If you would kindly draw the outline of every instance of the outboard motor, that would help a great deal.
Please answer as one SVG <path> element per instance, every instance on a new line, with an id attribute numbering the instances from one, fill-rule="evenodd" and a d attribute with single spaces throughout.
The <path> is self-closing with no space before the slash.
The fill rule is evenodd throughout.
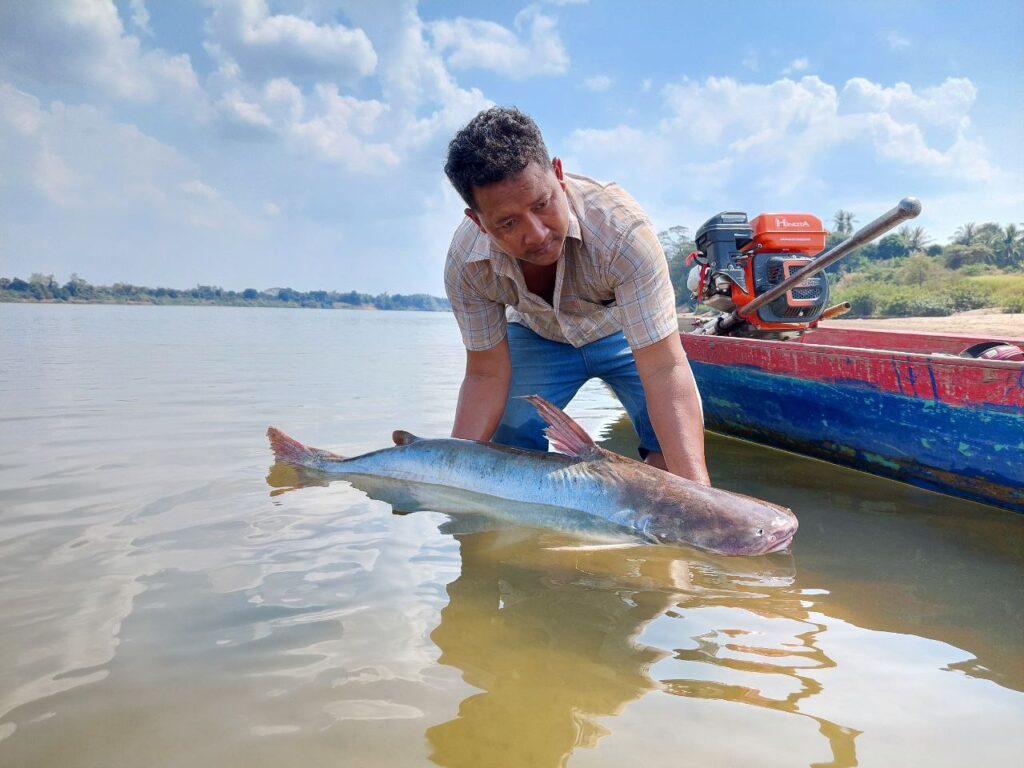
<path id="1" fill-rule="evenodd" d="M 725 211 L 711 218 L 700 227 L 696 235 L 697 251 L 689 255 L 691 262 L 696 262 L 688 277 L 688 286 L 699 300 L 723 312 L 732 312 L 772 289 L 809 264 L 824 247 L 827 234 L 820 219 L 810 214 L 790 213 L 762 213 L 749 222 L 745 212 Z M 747 333 L 770 332 L 801 332 L 820 317 L 828 303 L 829 285 L 824 273 L 807 278 L 747 316 Z"/>
<path id="2" fill-rule="evenodd" d="M 710 219 L 698 230 L 696 240 L 698 250 L 690 254 L 689 262 L 697 262 L 688 275 L 687 285 L 699 300 L 721 310 L 721 314 L 696 324 L 692 333 L 700 335 L 735 335 L 784 337 L 798 335 L 821 320 L 837 316 L 850 309 L 849 301 L 826 308 L 829 292 L 828 280 L 820 275 L 831 264 L 906 220 L 919 216 L 922 209 L 920 200 L 906 196 L 894 207 L 823 253 L 827 234 L 820 219 L 808 214 L 761 214 L 749 222 L 744 212 L 726 211 Z"/>

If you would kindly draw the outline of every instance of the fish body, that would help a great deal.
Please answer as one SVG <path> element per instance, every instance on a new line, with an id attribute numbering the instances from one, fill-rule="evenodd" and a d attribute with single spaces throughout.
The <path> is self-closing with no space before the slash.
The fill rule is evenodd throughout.
<path id="1" fill-rule="evenodd" d="M 518 523 L 598 535 L 626 535 L 653 543 L 686 544 L 719 554 L 756 555 L 785 549 L 797 529 L 797 520 L 789 509 L 727 491 L 704 486 L 599 448 L 569 416 L 537 396 L 530 399 L 549 423 L 548 436 L 563 453 L 541 452 L 455 438 L 425 439 L 403 432 L 394 432 L 396 446 L 349 458 L 302 445 L 273 427 L 267 431 L 277 459 L 345 479 L 374 498 L 385 500 L 404 512 L 425 509 L 448 513 L 482 513 Z"/>

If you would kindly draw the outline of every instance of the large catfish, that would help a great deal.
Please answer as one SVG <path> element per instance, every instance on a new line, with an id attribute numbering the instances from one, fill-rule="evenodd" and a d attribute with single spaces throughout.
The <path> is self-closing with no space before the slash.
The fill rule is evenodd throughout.
<path id="1" fill-rule="evenodd" d="M 349 458 L 304 445 L 272 427 L 267 431 L 276 459 L 350 481 L 354 486 L 402 511 L 427 510 L 453 514 L 480 513 L 521 524 L 599 534 L 615 532 L 654 543 L 685 544 L 724 555 L 759 555 L 787 548 L 799 524 L 791 510 L 733 492 L 702 485 L 602 449 L 565 413 L 539 396 L 528 397 L 548 424 L 547 436 L 559 453 L 543 452 L 461 439 L 423 439 L 401 430 L 392 434 L 396 446 Z"/>

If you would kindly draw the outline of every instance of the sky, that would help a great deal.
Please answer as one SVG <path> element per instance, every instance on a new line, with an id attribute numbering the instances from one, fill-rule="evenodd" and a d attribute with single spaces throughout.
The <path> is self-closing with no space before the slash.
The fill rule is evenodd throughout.
<path id="1" fill-rule="evenodd" d="M 52 272 L 62 283 L 73 273 L 97 285 L 124 282 L 155 287 L 291 288 L 443 295 L 442 269 L 448 245 L 465 208 L 442 174 L 447 142 L 478 111 L 494 104 L 514 105 L 533 116 L 567 171 L 620 183 L 641 203 L 659 231 L 680 224 L 691 230 L 721 210 L 813 212 L 829 223 L 837 209 L 851 210 L 865 224 L 907 195 L 919 196 L 925 209 L 917 223 L 942 245 L 962 223 L 1024 222 L 1024 3 L 997 0 L 931 1 L 544 0 L 539 2 L 414 0 L 0 0 L 0 277 Z"/>

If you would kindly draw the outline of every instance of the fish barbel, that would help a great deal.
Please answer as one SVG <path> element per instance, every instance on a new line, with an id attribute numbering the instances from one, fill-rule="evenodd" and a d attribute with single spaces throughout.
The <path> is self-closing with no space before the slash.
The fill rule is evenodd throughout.
<path id="1" fill-rule="evenodd" d="M 349 458 L 306 446 L 272 427 L 267 432 L 276 459 L 347 480 L 372 497 L 390 502 L 399 511 L 428 510 L 450 514 L 483 513 L 521 524 L 590 533 L 616 532 L 653 543 L 690 545 L 706 551 L 728 555 L 761 555 L 787 548 L 799 524 L 790 509 L 732 492 L 705 486 L 600 448 L 570 416 L 537 395 L 529 399 L 548 423 L 547 436 L 559 453 L 536 451 L 456 438 L 426 439 L 398 430 L 392 435 L 396 446 Z"/>

